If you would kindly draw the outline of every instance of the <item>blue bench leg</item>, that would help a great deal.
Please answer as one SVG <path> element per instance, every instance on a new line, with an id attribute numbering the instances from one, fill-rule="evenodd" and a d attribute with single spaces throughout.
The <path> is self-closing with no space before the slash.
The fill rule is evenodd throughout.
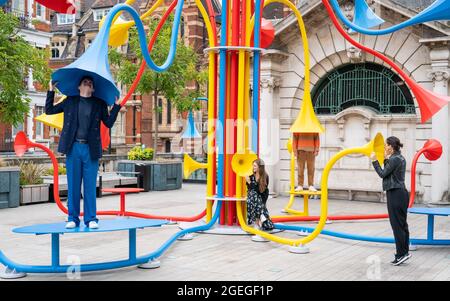
<path id="1" fill-rule="evenodd" d="M 430 214 L 429 216 L 428 214 L 428 223 L 427 236 L 427 240 L 429 241 L 433 241 L 434 239 L 434 215 Z"/>
<path id="2" fill-rule="evenodd" d="M 58 233 L 52 233 L 51 235 L 52 253 L 52 267 L 58 267 L 60 264 L 60 241 L 59 237 L 60 238 Z"/>
<path id="3" fill-rule="evenodd" d="M 136 229 L 130 229 L 129 232 L 129 259 L 132 260 L 136 260 Z"/>

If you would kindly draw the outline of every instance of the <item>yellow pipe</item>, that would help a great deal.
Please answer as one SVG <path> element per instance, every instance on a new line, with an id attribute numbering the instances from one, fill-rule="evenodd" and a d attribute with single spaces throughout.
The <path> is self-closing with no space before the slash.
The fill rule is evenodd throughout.
<path id="1" fill-rule="evenodd" d="M 208 70 L 209 74 L 208 89 L 208 113 L 207 156 L 207 197 L 213 197 L 213 188 L 215 184 L 213 181 L 213 170 L 215 162 L 214 149 L 213 142 L 215 135 L 214 113 L 216 104 L 215 101 L 215 85 L 216 79 L 214 75 L 215 66 L 216 64 L 214 52 L 209 52 L 209 65 Z M 201 1 L 199 0 L 195 0 L 198 8 L 204 20 L 206 26 L 210 47 L 215 47 L 215 38 L 213 34 L 212 26 L 208 15 Z M 206 205 L 206 224 L 210 221 L 212 217 L 213 201 L 211 200 L 207 200 Z"/>
<path id="2" fill-rule="evenodd" d="M 327 220 L 328 202 L 328 179 L 331 169 L 338 160 L 347 155 L 357 153 L 362 153 L 367 155 L 367 147 L 358 147 L 343 150 L 332 157 L 325 167 L 322 175 L 321 190 L 321 204 L 320 219 L 318 224 L 314 231 L 304 238 L 294 239 L 283 238 L 248 226 L 244 220 L 240 204 L 237 207 L 237 213 L 240 224 L 243 230 L 250 233 L 258 235 L 272 241 L 283 244 L 294 246 L 304 245 L 310 242 L 318 236 L 323 229 Z"/>

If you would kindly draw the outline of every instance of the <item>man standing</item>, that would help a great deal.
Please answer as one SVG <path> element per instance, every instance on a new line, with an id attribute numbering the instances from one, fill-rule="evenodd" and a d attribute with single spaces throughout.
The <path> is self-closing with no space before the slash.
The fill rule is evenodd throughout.
<path id="1" fill-rule="evenodd" d="M 84 76 L 79 83 L 79 96 L 68 96 L 66 100 L 57 104 L 53 104 L 55 94 L 54 89 L 57 84 L 50 82 L 46 100 L 45 113 L 48 115 L 56 114 L 64 112 L 64 122 L 59 141 L 58 152 L 62 153 L 67 155 L 66 162 L 68 186 L 68 210 L 69 215 L 66 228 L 74 228 L 79 226 L 80 222 L 79 216 L 80 212 L 81 185 L 83 181 L 84 217 L 84 222 L 86 226 L 92 229 L 98 228 L 98 220 L 96 217 L 96 182 L 99 165 L 99 159 L 102 155 L 102 149 L 100 135 L 100 125 L 102 121 L 108 128 L 112 127 L 116 119 L 120 108 L 118 98 L 109 114 L 106 102 L 93 96 L 94 90 L 94 81 L 92 77 Z"/>
<path id="2" fill-rule="evenodd" d="M 320 146 L 320 139 L 318 133 L 293 133 L 293 148 L 294 154 L 297 158 L 298 176 L 298 185 L 295 191 L 302 191 L 304 183 L 304 174 L 305 162 L 307 167 L 308 182 L 308 186 L 310 191 L 317 191 L 314 185 L 315 159 L 319 152 Z"/>

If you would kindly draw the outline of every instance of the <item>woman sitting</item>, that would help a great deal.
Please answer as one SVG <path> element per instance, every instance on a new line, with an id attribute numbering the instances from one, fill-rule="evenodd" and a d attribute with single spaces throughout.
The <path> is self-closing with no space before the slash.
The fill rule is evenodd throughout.
<path id="1" fill-rule="evenodd" d="M 266 231 L 274 230 L 274 225 L 270 218 L 266 205 L 269 193 L 268 187 L 269 179 L 268 174 L 266 173 L 263 160 L 258 159 L 253 162 L 253 174 L 246 178 L 248 191 L 247 196 L 247 211 L 248 225 L 253 225 L 257 228 Z"/>

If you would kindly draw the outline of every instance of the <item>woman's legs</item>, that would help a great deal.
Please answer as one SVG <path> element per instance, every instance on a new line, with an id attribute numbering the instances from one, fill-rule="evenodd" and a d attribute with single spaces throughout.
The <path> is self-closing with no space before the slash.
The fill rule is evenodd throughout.
<path id="1" fill-rule="evenodd" d="M 407 211 L 408 201 L 407 192 L 403 189 L 393 189 L 387 191 L 387 205 L 390 223 L 393 230 L 395 240 L 396 248 L 396 257 L 400 257 L 406 255 L 409 251 L 409 231 L 407 221 Z"/>

